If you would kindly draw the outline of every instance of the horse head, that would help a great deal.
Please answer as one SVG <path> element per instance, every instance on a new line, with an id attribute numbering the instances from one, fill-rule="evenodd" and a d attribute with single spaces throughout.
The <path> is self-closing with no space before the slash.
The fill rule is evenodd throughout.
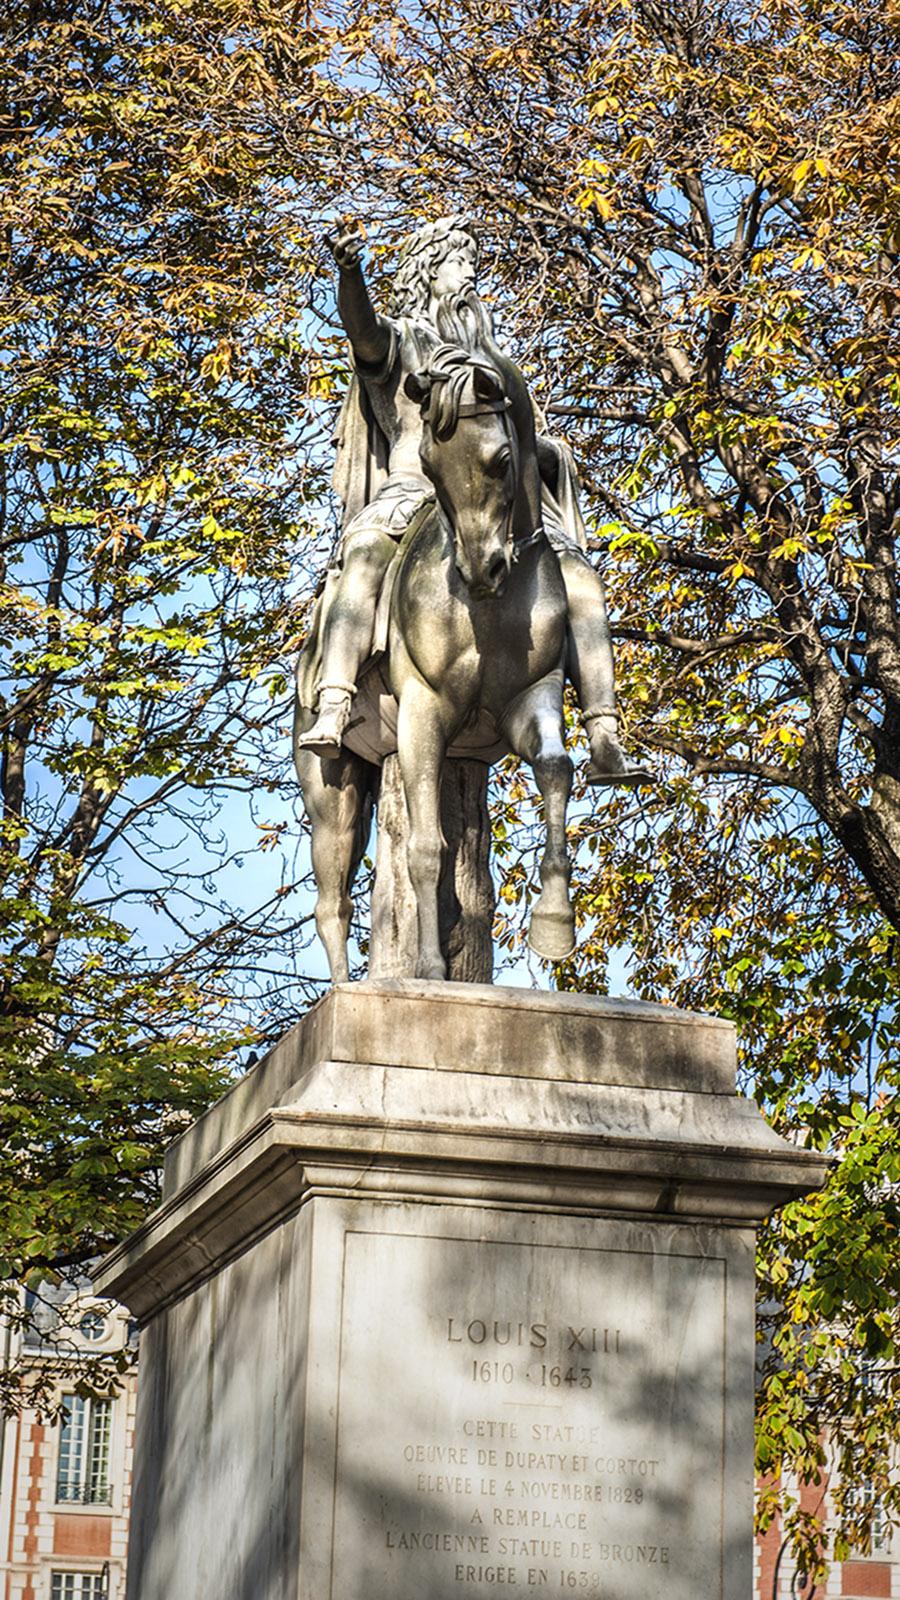
<path id="1" fill-rule="evenodd" d="M 475 599 L 499 594 L 508 578 L 513 555 L 513 513 L 519 481 L 519 447 L 502 378 L 488 359 L 453 346 L 439 346 L 428 368 L 406 379 L 406 391 L 422 408 L 423 433 L 419 457 L 453 529 L 457 570 Z"/>

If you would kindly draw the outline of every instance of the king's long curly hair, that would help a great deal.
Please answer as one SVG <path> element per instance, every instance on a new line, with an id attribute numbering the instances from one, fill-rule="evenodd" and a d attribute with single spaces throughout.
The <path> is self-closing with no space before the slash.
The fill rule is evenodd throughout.
<path id="1" fill-rule="evenodd" d="M 389 310 L 391 315 L 415 317 L 423 315 L 428 309 L 431 284 L 435 268 L 447 251 L 448 245 L 460 238 L 468 242 L 477 240 L 473 228 L 460 214 L 423 224 L 404 239 L 401 246 L 399 264 L 394 276 Z"/>

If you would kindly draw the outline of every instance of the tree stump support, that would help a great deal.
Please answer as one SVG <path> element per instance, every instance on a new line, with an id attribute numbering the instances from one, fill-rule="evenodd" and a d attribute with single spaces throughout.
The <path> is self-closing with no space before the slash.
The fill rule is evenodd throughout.
<path id="1" fill-rule="evenodd" d="M 490 822 L 487 803 L 488 766 L 480 761 L 449 758 L 445 763 L 441 795 L 441 824 L 447 847 L 444 851 L 439 891 L 440 946 L 448 964 L 448 979 L 459 982 L 491 983 L 493 972 L 492 935 L 495 897 L 490 868 Z M 373 978 L 414 977 L 417 946 L 417 911 L 407 864 L 408 818 L 396 753 L 384 759 L 377 808 L 376 874 L 372 897 L 369 975 Z"/>

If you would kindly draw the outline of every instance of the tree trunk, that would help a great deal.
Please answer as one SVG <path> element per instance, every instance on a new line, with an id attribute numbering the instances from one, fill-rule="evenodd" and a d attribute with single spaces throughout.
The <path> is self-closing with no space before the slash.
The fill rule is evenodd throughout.
<path id="1" fill-rule="evenodd" d="M 823 803 L 816 807 L 865 880 L 890 926 L 900 934 L 900 821 L 895 793 L 897 786 L 892 780 L 876 779 L 876 788 L 871 805 L 846 808 L 839 812 Z"/>
<path id="2" fill-rule="evenodd" d="M 448 848 L 444 851 L 439 891 L 440 938 L 450 980 L 491 983 L 493 969 L 492 932 L 495 898 L 489 863 L 490 827 L 487 805 L 488 766 L 478 761 L 450 759 L 445 762 L 441 798 L 441 824 Z M 390 755 L 384 761 L 377 807 L 377 846 L 375 883 L 372 896 L 369 971 L 371 978 L 414 977 L 417 947 L 417 911 L 407 864 L 408 820 L 397 755 Z"/>

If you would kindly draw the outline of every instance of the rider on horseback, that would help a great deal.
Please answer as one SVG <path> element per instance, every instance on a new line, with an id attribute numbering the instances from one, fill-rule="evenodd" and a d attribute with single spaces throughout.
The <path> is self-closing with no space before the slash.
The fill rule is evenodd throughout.
<path id="1" fill-rule="evenodd" d="M 618 741 L 611 645 L 603 584 L 587 558 L 574 469 L 567 448 L 536 433 L 533 405 L 518 367 L 495 346 L 489 317 L 474 289 L 477 250 L 473 234 L 458 218 L 423 225 L 404 242 L 394 288 L 391 318 L 376 314 L 360 268 L 361 237 L 344 229 L 331 244 L 339 269 L 338 308 L 351 345 L 355 375 L 340 418 L 335 484 L 344 509 L 340 575 L 324 623 L 316 721 L 297 743 L 326 757 L 337 755 L 349 721 L 358 675 L 372 650 L 377 601 L 385 574 L 413 521 L 431 509 L 435 492 L 421 465 L 422 415 L 418 404 L 405 382 L 425 370 L 437 349 L 449 343 L 484 355 L 502 374 L 521 451 L 521 484 L 513 520 L 514 545 L 523 547 L 544 533 L 557 554 L 566 590 L 568 613 L 566 664 L 584 714 L 591 750 L 587 780 L 598 785 L 648 783 L 653 775 L 630 760 Z"/>

